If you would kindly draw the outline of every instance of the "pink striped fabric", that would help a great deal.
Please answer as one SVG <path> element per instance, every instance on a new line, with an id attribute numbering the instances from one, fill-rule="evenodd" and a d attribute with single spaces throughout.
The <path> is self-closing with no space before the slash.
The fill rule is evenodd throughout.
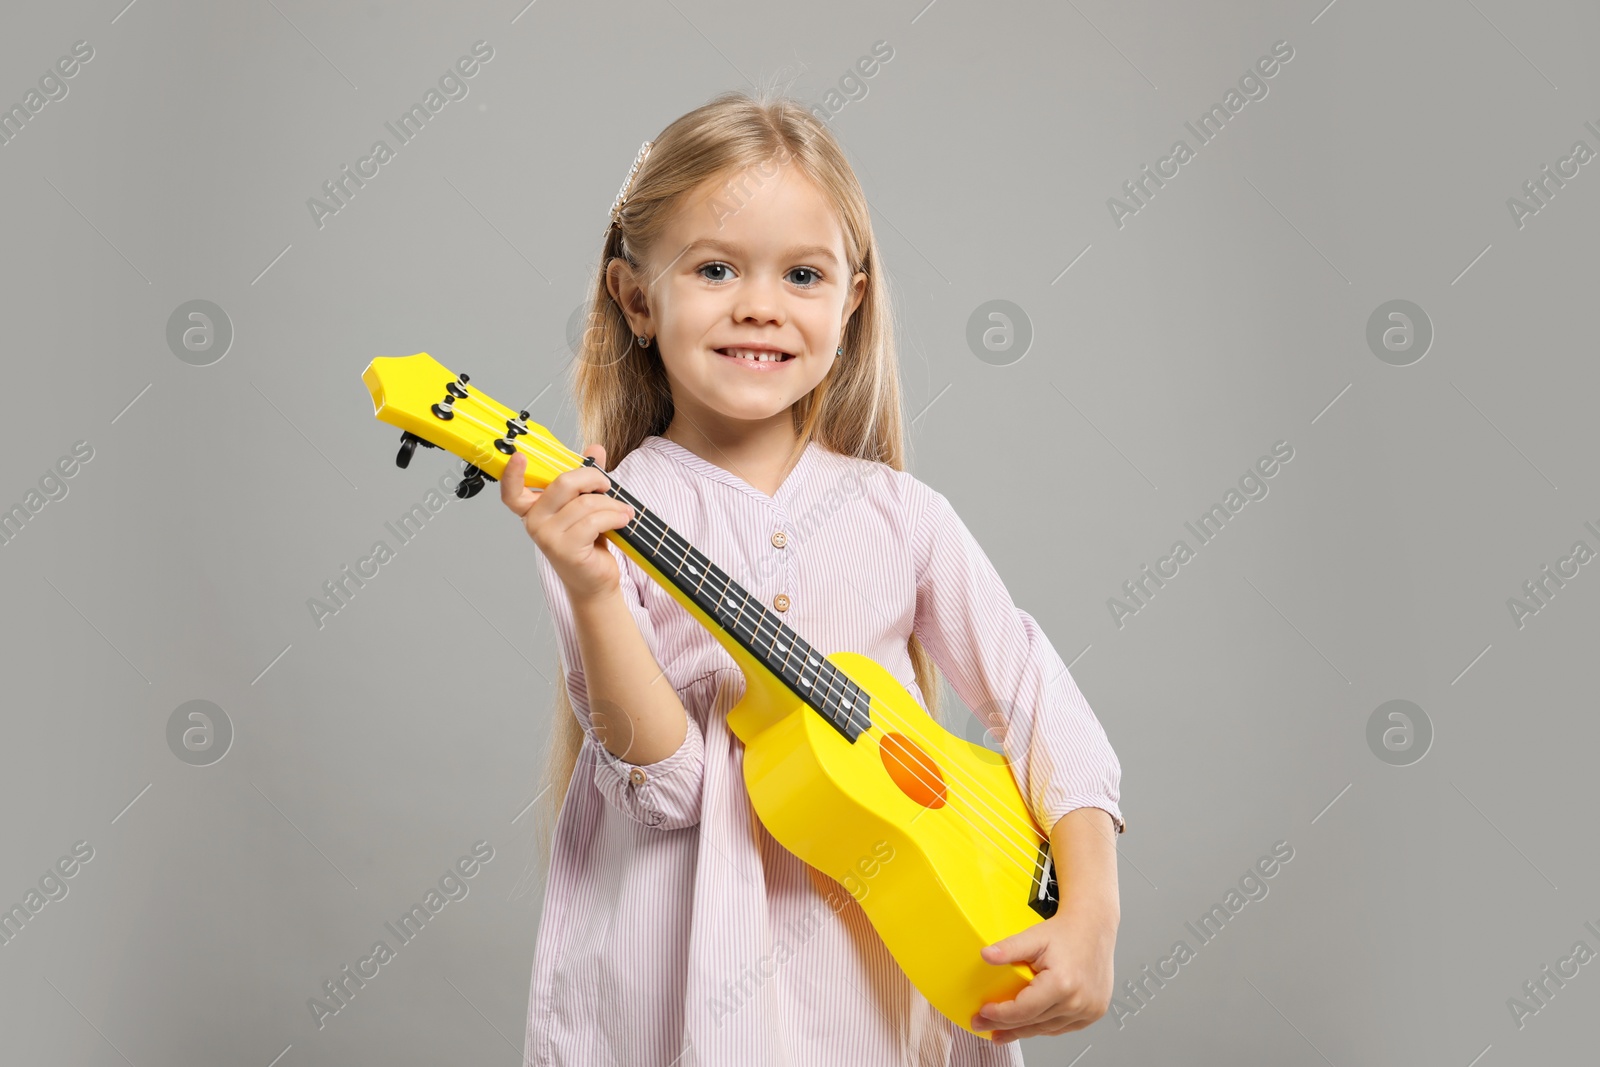
<path id="1" fill-rule="evenodd" d="M 947 1021 L 911 985 L 848 890 L 777 845 L 752 810 L 742 775 L 743 747 L 724 720 L 745 689 L 744 675 L 704 628 L 618 548 L 610 547 L 622 566 L 622 589 L 645 638 L 689 711 L 689 730 L 680 750 L 629 778 L 635 767 L 609 754 L 592 731 L 571 609 L 562 584 L 541 553 L 538 561 L 573 705 L 587 735 L 559 816 L 535 952 L 525 1044 L 526 1067 L 857 1067 L 1021 1065 L 1019 1044 L 995 1045 Z M 944 496 L 904 471 L 844 456 L 813 442 L 772 498 L 667 438 L 650 436 L 614 468 L 615 479 L 762 602 L 789 596 L 783 620 L 820 651 L 850 650 L 876 659 L 921 702 L 906 644 L 913 628 L 968 707 L 1007 720 L 996 728 L 1025 801 L 1046 831 L 1075 807 L 1102 807 L 1121 828 L 1120 765 L 1098 720 L 1036 621 L 1014 604 L 994 568 Z"/>

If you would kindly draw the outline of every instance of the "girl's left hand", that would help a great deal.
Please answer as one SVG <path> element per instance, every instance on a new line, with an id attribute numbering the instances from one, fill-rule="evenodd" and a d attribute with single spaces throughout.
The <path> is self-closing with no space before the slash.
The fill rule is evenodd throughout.
<path id="1" fill-rule="evenodd" d="M 1038 1035 L 1054 1035 L 1085 1028 L 1106 1014 L 1113 993 L 1114 953 L 1118 917 L 1104 909 L 1064 901 L 1055 915 L 981 950 L 984 961 L 993 964 L 1012 962 L 1027 963 L 1037 974 L 1012 1001 L 986 1003 L 972 1021 L 974 1030 L 993 1030 L 992 1041 L 1002 1043 Z"/>

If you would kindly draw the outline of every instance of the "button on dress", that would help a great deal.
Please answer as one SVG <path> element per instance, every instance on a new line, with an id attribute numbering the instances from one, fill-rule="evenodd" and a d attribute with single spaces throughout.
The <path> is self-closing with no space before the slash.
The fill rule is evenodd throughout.
<path id="1" fill-rule="evenodd" d="M 680 749 L 654 764 L 633 765 L 609 753 L 593 732 L 570 602 L 548 559 L 536 553 L 571 700 L 585 736 L 558 818 L 535 950 L 525 1042 L 526 1067 L 997 1067 L 1023 1064 L 1019 1043 L 996 1045 L 948 1021 L 911 985 L 848 890 L 779 846 L 757 818 L 744 785 L 742 745 L 725 720 L 745 689 L 745 677 L 722 646 L 629 556 L 607 542 L 620 565 L 622 593 L 639 628 L 689 714 Z M 820 651 L 855 651 L 878 661 L 922 704 L 906 645 L 914 630 L 966 706 L 1004 718 L 997 734 L 1025 802 L 1046 833 L 1069 811 L 1090 805 L 1107 811 L 1121 831 L 1120 765 L 1106 735 L 1063 662 L 1031 615 L 1016 606 L 995 569 L 943 494 L 888 465 L 841 455 L 813 440 L 772 497 L 665 437 L 649 436 L 615 466 L 611 476 L 757 599 L 784 611 L 784 622 Z"/>

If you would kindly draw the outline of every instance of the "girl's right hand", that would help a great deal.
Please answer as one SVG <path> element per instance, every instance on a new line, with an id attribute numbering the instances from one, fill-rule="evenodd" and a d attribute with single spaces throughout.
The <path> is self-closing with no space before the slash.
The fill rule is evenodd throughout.
<path id="1" fill-rule="evenodd" d="M 522 519 L 525 529 L 561 579 L 571 601 L 599 600 L 620 590 L 619 564 L 611 553 L 605 531 L 623 527 L 635 518 L 632 507 L 606 494 L 612 485 L 604 472 L 605 452 L 599 443 L 586 446 L 583 456 L 593 455 L 599 467 L 581 466 L 561 473 L 540 492 L 525 485 L 526 457 L 520 450 L 509 459 L 500 479 L 501 498 L 508 508 Z"/>

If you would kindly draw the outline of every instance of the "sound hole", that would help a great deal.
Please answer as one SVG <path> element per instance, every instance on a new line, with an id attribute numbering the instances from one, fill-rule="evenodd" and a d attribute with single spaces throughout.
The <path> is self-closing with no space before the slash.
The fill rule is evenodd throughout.
<path id="1" fill-rule="evenodd" d="M 897 732 L 886 733 L 880 744 L 880 754 L 887 772 L 898 788 L 916 803 L 928 808 L 940 808 L 946 803 L 946 786 L 937 764 L 911 739 Z"/>

